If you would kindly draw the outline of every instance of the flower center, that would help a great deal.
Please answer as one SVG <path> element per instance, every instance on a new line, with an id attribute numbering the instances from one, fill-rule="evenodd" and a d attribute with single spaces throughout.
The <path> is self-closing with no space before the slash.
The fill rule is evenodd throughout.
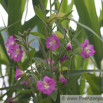
<path id="1" fill-rule="evenodd" d="M 87 46 L 84 50 L 88 55 L 90 52 L 91 52 L 88 48 Z"/>
<path id="2" fill-rule="evenodd" d="M 50 65 L 50 61 L 48 61 L 49 66 Z"/>
<path id="3" fill-rule="evenodd" d="M 11 45 L 14 45 L 14 41 L 13 42 L 12 40 Z"/>
<path id="4" fill-rule="evenodd" d="M 53 38 L 52 42 L 49 42 L 50 46 L 57 44 L 56 43 L 56 42 Z"/>
<path id="5" fill-rule="evenodd" d="M 15 56 L 16 58 L 19 53 L 19 49 L 16 49 L 16 53 Z"/>
<path id="6" fill-rule="evenodd" d="M 48 89 L 49 87 L 48 83 L 44 82 L 44 89 Z"/>
<path id="7" fill-rule="evenodd" d="M 54 43 L 52 44 L 56 44 L 56 41 L 55 40 L 51 41 Z"/>

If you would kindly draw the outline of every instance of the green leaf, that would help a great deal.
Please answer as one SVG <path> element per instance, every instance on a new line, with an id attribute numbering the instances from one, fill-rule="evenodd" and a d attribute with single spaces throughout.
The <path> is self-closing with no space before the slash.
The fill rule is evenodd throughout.
<path id="1" fill-rule="evenodd" d="M 58 82 L 57 80 L 56 85 L 62 85 L 63 83 L 59 81 Z"/>
<path id="2" fill-rule="evenodd" d="M 68 83 L 67 81 L 68 88 L 71 88 L 74 83 L 79 79 L 81 75 L 79 74 L 75 75 L 69 76 Z"/>
<path id="3" fill-rule="evenodd" d="M 23 15 L 24 10 L 25 8 L 26 0 L 20 0 L 21 14 Z"/>
<path id="4" fill-rule="evenodd" d="M 62 39 L 64 39 L 64 35 L 60 32 L 59 31 L 55 31 L 54 35 L 55 33 L 56 35 L 56 36 Z"/>
<path id="5" fill-rule="evenodd" d="M 51 25 L 56 21 L 55 14 L 54 12 L 53 14 L 51 14 L 48 20 L 46 21 Z"/>
<path id="6" fill-rule="evenodd" d="M 9 28 L 10 27 L 11 27 L 17 23 L 21 21 L 19 19 L 18 21 L 4 28 L 0 30 L 0 32 L 4 31 L 4 30 Z"/>
<path id="7" fill-rule="evenodd" d="M 5 47 L 3 38 L 0 32 L 0 44 L 7 58 L 9 62 L 11 61 L 8 55 Z M 6 59 L 5 58 L 5 60 L 6 60 Z"/>
<path id="8" fill-rule="evenodd" d="M 40 62 L 44 59 L 37 57 L 33 57 L 33 61 L 34 60 L 38 62 Z"/>
<path id="9" fill-rule="evenodd" d="M 21 17 L 21 11 L 19 5 L 20 7 L 20 5 L 19 1 L 21 0 L 9 0 L 8 5 L 8 16 L 9 14 L 8 19 L 8 25 L 11 25 L 16 22 L 20 20 L 21 20 L 22 15 Z M 17 23 L 11 27 L 8 28 L 9 34 L 12 35 L 17 34 L 20 29 L 21 25 L 21 22 L 19 22 Z"/>
<path id="10" fill-rule="evenodd" d="M 23 70 L 23 68 L 20 62 L 21 61 L 17 61 L 17 63 L 19 67 L 20 70 Z"/>
<path id="11" fill-rule="evenodd" d="M 14 85 L 16 86 L 12 86 L 1 88 L 0 89 L 1 90 L 6 90 L 11 89 L 9 90 L 14 89 L 20 89 L 24 87 L 23 85 Z"/>
<path id="12" fill-rule="evenodd" d="M 41 73 L 41 77 L 40 77 L 42 81 L 45 76 L 51 77 L 50 76 L 50 72 L 48 71 L 43 70 Z"/>
<path id="13" fill-rule="evenodd" d="M 41 102 L 42 103 L 46 103 L 48 101 L 48 102 L 48 103 L 52 103 L 50 99 L 49 101 L 48 100 L 48 97 L 44 98 L 43 98 Z"/>
<path id="14" fill-rule="evenodd" d="M 47 20 L 44 14 L 40 9 L 35 6 L 35 11 L 38 17 L 42 19 L 46 24 L 47 22 Z"/>
<path id="15" fill-rule="evenodd" d="M 8 1 L 6 0 L 0 0 L 0 4 L 2 5 L 6 12 L 7 12 L 8 5 Z"/>
<path id="16" fill-rule="evenodd" d="M 50 96 L 55 102 L 57 98 L 57 87 L 52 93 Z"/>
<path id="17" fill-rule="evenodd" d="M 35 48 L 34 48 L 29 52 L 29 56 L 31 60 L 32 59 L 36 51 L 35 52 Z"/>
<path id="18" fill-rule="evenodd" d="M 65 20 L 66 19 L 60 19 L 59 22 L 56 23 L 56 27 L 57 26 Z M 65 17 L 68 17 L 73 11 L 70 12 L 65 15 Z"/>
<path id="19" fill-rule="evenodd" d="M 99 35 L 98 37 L 98 34 L 93 30 L 89 27 L 81 23 L 74 20 L 74 19 L 68 18 L 70 19 L 77 23 L 79 25 L 93 33 L 93 34 L 103 42 L 102 37 L 101 39 Z"/>
<path id="20" fill-rule="evenodd" d="M 45 36 L 40 33 L 36 32 L 30 32 L 31 35 L 38 36 L 44 39 L 45 39 Z"/>
<path id="21" fill-rule="evenodd" d="M 34 7 L 39 5 L 41 9 L 43 6 L 46 10 L 48 0 L 41 0 L 43 5 L 42 7 L 41 4 L 40 0 L 32 0 L 33 4 L 33 8 Z M 35 11 L 35 8 L 34 9 Z"/>
<path id="22" fill-rule="evenodd" d="M 81 74 L 93 72 L 103 72 L 103 70 L 70 70 L 69 73 L 69 75 Z M 65 74 L 67 74 L 67 70 L 66 70 L 62 72 Z"/>
<path id="23" fill-rule="evenodd" d="M 18 38 L 16 39 L 22 40 L 22 37 L 18 35 L 15 34 L 15 36 Z"/>
<path id="24" fill-rule="evenodd" d="M 57 13 L 55 17 L 60 18 L 64 17 L 66 14 L 64 13 L 58 13 L 58 15 Z"/>
<path id="25" fill-rule="evenodd" d="M 19 92 L 20 94 L 23 93 L 30 93 L 31 91 L 31 89 L 27 89 L 29 90 L 23 90 Z"/>
<path id="26" fill-rule="evenodd" d="M 83 75 L 87 81 L 89 83 L 93 93 L 97 95 L 98 94 L 100 94 L 99 89 L 99 87 L 98 89 L 96 85 L 90 76 L 88 75 L 90 74 L 83 74 Z"/>
<path id="27" fill-rule="evenodd" d="M 23 32 L 24 30 L 28 30 L 28 28 L 31 28 L 32 29 L 36 26 L 38 26 L 36 25 L 40 23 L 40 17 L 39 19 L 37 15 L 34 16 L 34 17 L 24 23 L 25 24 L 21 26 L 21 30 L 19 31 Z M 35 21 L 35 22 L 34 23 L 34 21 Z"/>
<path id="28" fill-rule="evenodd" d="M 67 10 L 68 0 L 63 0 L 61 5 L 60 12 L 61 12 L 65 13 Z"/>

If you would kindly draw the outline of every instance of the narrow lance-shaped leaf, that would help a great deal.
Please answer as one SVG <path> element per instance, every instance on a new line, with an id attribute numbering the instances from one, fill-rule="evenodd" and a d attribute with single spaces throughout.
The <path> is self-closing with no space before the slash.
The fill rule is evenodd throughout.
<path id="1" fill-rule="evenodd" d="M 46 24 L 47 22 L 47 20 L 44 14 L 40 9 L 35 6 L 35 11 L 38 17 L 44 21 Z"/>
<path id="2" fill-rule="evenodd" d="M 40 33 L 36 32 L 30 32 L 31 35 L 38 36 L 44 39 L 45 39 L 45 36 Z"/>
<path id="3" fill-rule="evenodd" d="M 8 19 L 8 25 L 10 25 L 18 21 L 19 20 L 21 20 L 21 11 L 19 5 L 19 0 L 9 0 L 8 5 L 8 16 L 9 14 Z M 12 35 L 17 34 L 20 29 L 21 25 L 21 22 L 19 22 L 17 23 L 11 27 L 9 28 L 8 29 L 10 35 Z"/>

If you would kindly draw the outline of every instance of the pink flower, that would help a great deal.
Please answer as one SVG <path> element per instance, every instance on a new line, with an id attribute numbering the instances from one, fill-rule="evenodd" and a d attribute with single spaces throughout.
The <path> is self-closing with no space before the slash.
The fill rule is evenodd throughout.
<path id="1" fill-rule="evenodd" d="M 59 81 L 60 81 L 64 84 L 68 83 L 67 82 L 63 75 L 61 74 L 60 73 Z"/>
<path id="2" fill-rule="evenodd" d="M 60 59 L 61 64 L 62 63 L 69 58 L 68 57 L 67 55 L 63 55 Z"/>
<path id="3" fill-rule="evenodd" d="M 66 49 L 68 51 L 70 51 L 72 48 L 71 43 L 68 43 Z"/>
<path id="4" fill-rule="evenodd" d="M 50 64 L 50 58 L 47 59 L 49 66 Z M 52 60 L 52 66 L 54 64 L 54 60 Z M 44 61 L 46 62 L 46 58 Z M 54 70 L 54 68 L 51 69 Z"/>
<path id="5" fill-rule="evenodd" d="M 25 79 L 22 83 L 23 85 L 27 85 L 28 83 Z M 29 78 L 30 81 L 33 81 L 31 80 L 33 79 Z"/>
<path id="6" fill-rule="evenodd" d="M 16 67 L 15 77 L 15 81 L 16 80 L 22 76 L 25 72 L 21 71 L 20 69 Z"/>
<path id="7" fill-rule="evenodd" d="M 13 38 L 13 36 L 10 36 L 10 38 L 8 38 L 6 43 L 5 46 L 9 48 L 10 45 L 14 45 L 15 42 L 13 42 L 17 39 Z"/>
<path id="8" fill-rule="evenodd" d="M 15 61 L 20 61 L 23 55 L 22 56 L 23 51 L 20 49 L 19 48 L 19 44 L 18 46 L 15 42 L 15 44 L 10 46 L 9 47 L 8 53 L 10 53 L 10 58 L 14 60 Z"/>
<path id="9" fill-rule="evenodd" d="M 89 56 L 93 56 L 95 52 L 94 47 L 93 45 L 89 45 L 89 41 L 87 40 L 85 40 L 83 45 L 82 43 L 81 45 L 83 49 L 80 54 L 82 56 L 84 57 L 82 58 L 89 58 Z"/>
<path id="10" fill-rule="evenodd" d="M 43 94 L 47 94 L 48 95 L 53 94 L 51 93 L 55 90 L 55 86 L 56 82 L 52 77 L 52 79 L 47 76 L 46 75 L 43 79 L 43 81 L 37 81 L 36 85 L 38 88 L 38 90 L 43 92 Z"/>
<path id="11" fill-rule="evenodd" d="M 46 40 L 46 46 L 48 50 L 50 47 L 51 51 L 55 50 L 55 48 L 59 48 L 60 40 L 59 42 L 59 37 L 56 37 L 55 33 L 54 35 L 53 33 L 52 37 L 47 37 Z"/>

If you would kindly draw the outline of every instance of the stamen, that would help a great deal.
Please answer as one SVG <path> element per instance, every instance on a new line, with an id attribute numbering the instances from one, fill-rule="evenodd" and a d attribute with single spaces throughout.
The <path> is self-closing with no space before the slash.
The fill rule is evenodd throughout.
<path id="1" fill-rule="evenodd" d="M 56 42 L 57 41 L 53 40 L 53 44 L 56 44 Z"/>
<path id="2" fill-rule="evenodd" d="M 44 89 L 48 89 L 49 87 L 48 83 L 44 82 Z"/>
<path id="3" fill-rule="evenodd" d="M 88 55 L 90 52 L 91 52 L 88 48 L 87 46 L 84 50 Z"/>
<path id="4" fill-rule="evenodd" d="M 52 42 L 49 42 L 50 46 L 52 46 Z"/>
<path id="5" fill-rule="evenodd" d="M 14 57 L 18 57 L 17 56 L 19 53 L 19 49 L 16 49 L 16 53 Z"/>
<path id="6" fill-rule="evenodd" d="M 52 38 L 52 42 L 49 42 L 50 46 L 57 44 L 55 43 L 57 42 L 53 39 Z"/>
<path id="7" fill-rule="evenodd" d="M 12 40 L 11 45 L 14 45 L 14 41 L 13 42 Z"/>

